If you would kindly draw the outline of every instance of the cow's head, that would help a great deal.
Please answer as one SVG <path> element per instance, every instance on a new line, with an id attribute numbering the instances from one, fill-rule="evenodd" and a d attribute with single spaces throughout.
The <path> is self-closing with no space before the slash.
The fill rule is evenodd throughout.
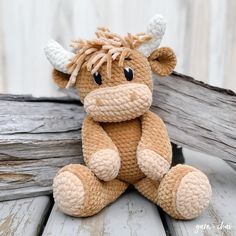
<path id="1" fill-rule="evenodd" d="M 176 58 L 174 52 L 168 47 L 158 48 L 165 31 L 166 25 L 162 17 L 156 14 L 150 21 L 146 33 L 133 35 L 129 34 L 123 37 L 111 32 L 105 28 L 98 28 L 96 34 L 97 38 L 93 40 L 80 40 L 72 42 L 73 52 L 69 52 L 65 50 L 55 41 L 50 41 L 45 49 L 46 55 L 49 60 L 54 67 L 53 74 L 53 78 L 56 84 L 62 88 L 67 88 L 73 86 L 77 89 L 78 93 L 87 113 L 95 120 L 101 122 L 119 122 L 136 118 L 144 114 L 151 107 L 153 85 L 151 71 L 162 76 L 170 75 L 176 64 Z"/>

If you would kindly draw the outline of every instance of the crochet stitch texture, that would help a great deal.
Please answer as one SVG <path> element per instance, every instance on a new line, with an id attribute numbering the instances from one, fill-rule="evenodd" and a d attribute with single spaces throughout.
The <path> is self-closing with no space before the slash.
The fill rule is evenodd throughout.
<path id="1" fill-rule="evenodd" d="M 61 89 L 72 85 L 77 89 L 79 96 L 87 114 L 82 127 L 82 143 L 85 165 L 71 164 L 64 167 L 55 176 L 53 184 L 53 193 L 55 201 L 61 211 L 72 216 L 83 217 L 94 215 L 113 202 L 126 190 L 129 185 L 133 185 L 139 192 L 159 206 L 170 215 L 177 219 L 192 219 L 200 215 L 207 206 L 211 197 L 211 187 L 206 175 L 199 170 L 187 165 L 180 165 L 170 168 L 172 157 L 172 150 L 170 140 L 164 123 L 160 117 L 150 111 L 153 90 L 152 71 L 161 76 L 168 76 L 176 66 L 176 57 L 172 49 L 165 47 L 158 48 L 165 31 L 165 22 L 161 16 L 157 15 L 150 20 L 147 33 L 127 36 L 123 37 L 111 32 L 105 28 L 99 28 L 96 34 L 98 38 L 93 40 L 80 40 L 73 43 L 74 51 L 69 53 L 57 43 L 51 40 L 45 49 L 46 56 L 54 67 L 53 74 L 53 80 Z"/>

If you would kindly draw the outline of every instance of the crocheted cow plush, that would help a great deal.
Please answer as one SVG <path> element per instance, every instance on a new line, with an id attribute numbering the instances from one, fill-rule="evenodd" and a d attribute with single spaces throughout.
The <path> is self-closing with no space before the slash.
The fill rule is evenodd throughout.
<path id="1" fill-rule="evenodd" d="M 46 56 L 54 67 L 53 78 L 56 84 L 61 88 L 74 86 L 77 90 L 88 116 L 83 121 L 82 134 L 83 157 L 86 165 L 72 164 L 65 166 L 57 173 L 53 183 L 53 192 L 55 201 L 61 211 L 72 216 L 82 217 L 94 215 L 106 206 L 117 199 L 127 188 L 131 183 L 142 194 L 162 208 L 170 215 L 177 219 L 191 219 L 197 217 L 208 204 L 211 196 L 211 188 L 206 175 L 196 168 L 186 165 L 180 165 L 170 168 L 172 156 L 172 150 L 169 138 L 164 124 L 160 117 L 149 110 L 152 103 L 153 84 L 151 71 L 162 76 L 170 75 L 176 64 L 176 58 L 174 52 L 168 47 L 158 48 L 166 27 L 165 22 L 161 16 L 157 15 L 151 19 L 146 32 L 134 35 L 129 34 L 123 37 L 111 32 L 105 28 L 98 28 L 95 40 L 80 40 L 72 42 L 73 52 L 65 51 L 56 41 L 50 41 L 45 49 Z"/>

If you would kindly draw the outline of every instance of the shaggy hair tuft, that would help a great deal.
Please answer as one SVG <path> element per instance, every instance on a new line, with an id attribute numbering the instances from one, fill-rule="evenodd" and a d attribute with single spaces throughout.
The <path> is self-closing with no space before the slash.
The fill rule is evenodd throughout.
<path id="1" fill-rule="evenodd" d="M 82 67 L 87 67 L 87 70 L 93 74 L 98 71 L 101 66 L 106 62 L 107 64 L 107 75 L 109 79 L 111 76 L 111 71 L 112 61 L 113 61 L 119 58 L 119 66 L 123 66 L 124 59 L 130 55 L 131 50 L 137 48 L 145 42 L 149 41 L 152 37 L 144 33 L 140 33 L 135 35 L 129 33 L 125 36 L 121 36 L 117 34 L 112 32 L 108 28 L 102 27 L 97 29 L 96 34 L 97 38 L 92 40 L 85 40 L 81 39 L 73 41 L 71 45 L 73 48 L 76 54 L 72 60 L 68 65 L 68 70 L 71 74 L 67 87 L 71 87 L 75 84 L 78 73 Z"/>

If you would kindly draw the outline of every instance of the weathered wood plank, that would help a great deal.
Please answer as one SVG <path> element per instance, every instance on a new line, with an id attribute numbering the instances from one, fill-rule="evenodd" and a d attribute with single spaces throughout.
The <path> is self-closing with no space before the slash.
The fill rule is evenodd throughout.
<path id="1" fill-rule="evenodd" d="M 42 229 L 42 224 L 44 223 L 45 217 L 49 212 L 50 208 L 50 198 L 47 196 L 39 196 L 41 197 L 23 199 L 11 201 L 1 202 L 0 205 L 0 235 L 5 236 L 33 236 L 39 235 Z"/>
<path id="2" fill-rule="evenodd" d="M 35 98 L 28 96 L 2 95 L 0 98 L 0 191 L 0 200 L 6 200 L 19 198 L 27 196 L 33 196 L 41 194 L 47 194 L 51 192 L 51 187 L 52 179 L 59 168 L 70 163 L 77 163 L 81 162 L 81 145 L 80 132 L 82 119 L 84 114 L 79 102 L 74 100 L 64 98 L 60 99 L 40 98 Z"/>
<path id="3" fill-rule="evenodd" d="M 54 206 L 42 236 L 55 236 L 59 235 L 64 236 L 70 235 L 71 236 L 106 236 L 110 235 L 115 236 L 128 236 L 132 235 L 141 236 L 145 235 L 152 236 L 162 236 L 166 235 L 156 206 L 135 192 L 126 193 L 122 196 L 114 203 L 95 216 L 87 218 L 76 218 L 67 216 L 62 213 Z"/>
<path id="4" fill-rule="evenodd" d="M 51 193 L 51 188 L 52 180 L 59 168 L 67 164 L 80 162 L 78 158 L 50 158 L 37 161 L 36 160 L 18 161 L 0 161 L 0 201 L 15 199 L 32 196 L 45 195 Z"/>
<path id="5" fill-rule="evenodd" d="M 156 79 L 153 105 L 152 109 L 163 118 L 167 126 L 172 142 L 187 148 L 192 149 L 217 156 L 225 160 L 236 162 L 236 94 L 232 91 L 210 86 L 201 82 L 197 81 L 190 77 L 175 73 L 173 75 L 166 78 L 160 78 Z"/>
<path id="6" fill-rule="evenodd" d="M 22 196 L 34 196 L 43 193 L 50 193 L 51 187 L 52 179 L 58 169 L 66 164 L 82 162 L 81 153 L 81 141 L 80 134 L 82 121 L 85 115 L 83 108 L 78 100 L 65 98 L 35 98 L 28 96 L 6 95 L 0 95 L 0 201 L 20 197 L 20 191 L 22 191 Z M 207 85 L 188 77 L 174 73 L 174 74 L 167 78 L 155 78 L 154 97 L 152 109 L 162 117 L 167 125 L 170 136 L 173 142 L 185 147 L 218 156 L 223 159 L 235 162 L 236 152 L 236 95 L 231 91 L 218 88 Z"/>
<path id="7" fill-rule="evenodd" d="M 211 183 L 213 193 L 212 200 L 208 209 L 198 218 L 194 220 L 190 221 L 180 221 L 174 220 L 168 216 L 165 216 L 171 235 L 175 236 L 187 236 L 191 235 L 204 236 L 213 236 L 217 235 L 232 236 L 236 235 L 236 207 L 235 203 L 236 197 L 236 172 L 226 163 L 222 160 L 205 154 L 201 154 L 193 151 L 184 150 L 184 154 L 187 164 L 190 164 L 200 169 L 207 174 Z"/>

